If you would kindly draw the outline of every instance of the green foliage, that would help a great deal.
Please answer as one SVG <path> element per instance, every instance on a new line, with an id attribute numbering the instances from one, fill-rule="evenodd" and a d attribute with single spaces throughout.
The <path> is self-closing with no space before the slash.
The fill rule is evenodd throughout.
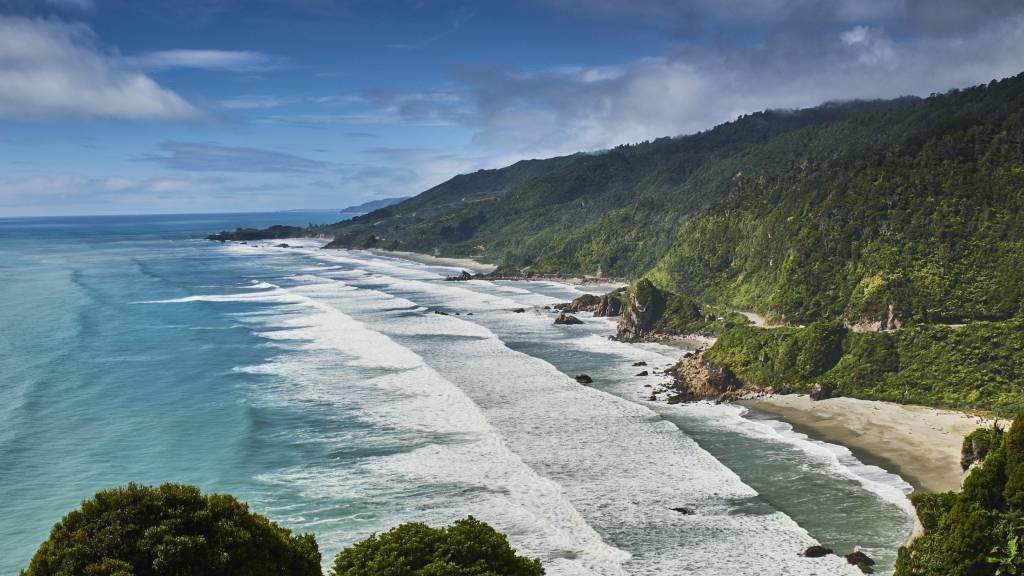
<path id="1" fill-rule="evenodd" d="M 744 383 L 807 392 L 816 383 L 827 383 L 839 394 L 853 397 L 965 409 L 983 409 L 1011 416 L 1024 408 L 1024 319 L 1012 319 L 1004 322 L 977 322 L 958 328 L 942 326 L 916 326 L 888 333 L 847 331 L 834 322 L 816 322 L 805 328 L 761 329 L 749 326 L 733 326 L 724 331 L 705 356 L 713 363 L 729 367 Z"/>
<path id="2" fill-rule="evenodd" d="M 406 523 L 379 535 L 375 535 L 340 552 L 335 559 L 331 576 L 539 576 L 545 572 L 539 560 L 517 556 L 505 537 L 486 524 L 470 516 L 444 528 L 433 528 L 420 523 Z"/>
<path id="3" fill-rule="evenodd" d="M 980 467 L 973 469 L 961 492 L 929 495 L 915 495 L 912 499 L 926 532 L 908 547 L 901 548 L 896 565 L 895 576 L 987 576 L 1020 575 L 1024 566 L 1020 540 L 1024 532 L 1021 511 L 1007 505 L 1011 491 L 1007 471 L 1016 463 L 1024 460 L 1024 445 L 1019 441 L 1024 435 L 1024 421 L 1018 418 L 1007 434 L 998 437 L 999 444 L 991 449 Z"/>
<path id="4" fill-rule="evenodd" d="M 941 519 L 952 509 L 958 498 L 958 493 L 953 492 L 931 493 L 916 492 L 911 495 L 911 500 L 917 512 L 918 518 L 927 533 L 939 529 Z"/>
<path id="5" fill-rule="evenodd" d="M 252 576 L 319 576 L 321 556 L 313 535 L 294 535 L 260 515 L 250 512 L 246 505 L 227 495 L 202 495 L 196 487 L 168 484 L 155 488 L 131 484 L 126 487 L 99 492 L 55 525 L 48 540 L 41 545 L 22 576 L 192 576 L 236 574 Z"/>

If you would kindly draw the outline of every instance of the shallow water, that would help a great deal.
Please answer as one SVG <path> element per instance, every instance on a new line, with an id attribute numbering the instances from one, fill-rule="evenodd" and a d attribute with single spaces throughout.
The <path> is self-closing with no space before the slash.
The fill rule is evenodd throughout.
<path id="1" fill-rule="evenodd" d="M 130 482 L 185 482 L 235 494 L 288 528 L 316 532 L 327 563 L 341 547 L 406 520 L 441 524 L 472 513 L 508 533 L 515 546 L 544 560 L 549 574 L 859 574 L 840 558 L 804 559 L 797 553 L 816 540 L 845 553 L 860 545 L 887 569 L 910 526 L 905 483 L 884 471 L 859 464 L 847 451 L 800 437 L 781 423 L 745 414 L 737 407 L 700 404 L 677 407 L 645 400 L 660 377 L 638 377 L 632 362 L 647 361 L 651 370 L 674 362 L 680 350 L 657 345 L 627 345 L 606 340 L 614 327 L 608 319 L 586 319 L 584 326 L 554 326 L 543 306 L 579 295 L 578 289 L 553 283 L 442 282 L 453 270 L 356 252 L 320 250 L 310 241 L 301 250 L 200 241 L 208 231 L 291 220 L 335 220 L 335 214 L 0 220 L 0 416 L 0 575 L 20 570 L 54 522 L 98 489 Z M 582 371 L 594 376 L 594 386 L 580 386 L 570 376 Z M 670 509 L 683 506 L 695 512 L 686 516 Z"/>

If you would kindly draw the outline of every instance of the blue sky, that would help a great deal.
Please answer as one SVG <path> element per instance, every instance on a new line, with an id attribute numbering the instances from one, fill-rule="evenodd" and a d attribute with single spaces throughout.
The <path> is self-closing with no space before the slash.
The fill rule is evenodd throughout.
<path id="1" fill-rule="evenodd" d="M 759 109 L 806 107 L 830 100 L 922 95 L 1024 72 L 1024 4 L 1015 0 L 525 0 L 515 2 L 439 0 L 0 0 L 0 216 L 273 210 L 340 207 L 379 198 L 417 193 L 458 173 L 505 165 L 521 158 L 544 157 L 702 130 Z"/>

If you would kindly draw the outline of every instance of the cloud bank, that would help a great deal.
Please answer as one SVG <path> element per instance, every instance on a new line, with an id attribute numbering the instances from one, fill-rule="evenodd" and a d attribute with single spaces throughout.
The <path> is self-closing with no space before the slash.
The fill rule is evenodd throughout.
<path id="1" fill-rule="evenodd" d="M 177 119 L 194 118 L 200 115 L 199 110 L 176 93 L 161 86 L 145 74 L 123 70 L 97 49 L 91 31 L 85 26 L 50 20 L 0 16 L 0 117 L 23 119 L 65 117 L 129 119 Z"/>

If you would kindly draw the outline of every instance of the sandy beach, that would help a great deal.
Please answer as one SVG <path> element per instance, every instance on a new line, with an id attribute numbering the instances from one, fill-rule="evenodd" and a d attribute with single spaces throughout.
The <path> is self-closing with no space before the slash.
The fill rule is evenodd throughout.
<path id="1" fill-rule="evenodd" d="M 440 257 L 413 252 L 401 251 L 392 251 L 375 248 L 371 248 L 366 251 L 379 255 L 400 258 L 424 264 L 462 268 L 472 273 L 481 273 L 486 274 L 494 271 L 497 267 L 496 265 L 483 263 L 469 258 L 458 258 Z"/>
<path id="2" fill-rule="evenodd" d="M 880 466 L 901 476 L 917 490 L 928 492 L 959 490 L 964 476 L 960 466 L 960 453 L 963 438 L 975 429 L 992 425 L 992 420 L 959 412 L 926 407 L 845 398 L 811 401 L 807 395 L 778 395 L 762 398 L 742 400 L 741 404 L 787 421 L 797 430 L 817 439 L 846 446 L 862 461 Z"/>

